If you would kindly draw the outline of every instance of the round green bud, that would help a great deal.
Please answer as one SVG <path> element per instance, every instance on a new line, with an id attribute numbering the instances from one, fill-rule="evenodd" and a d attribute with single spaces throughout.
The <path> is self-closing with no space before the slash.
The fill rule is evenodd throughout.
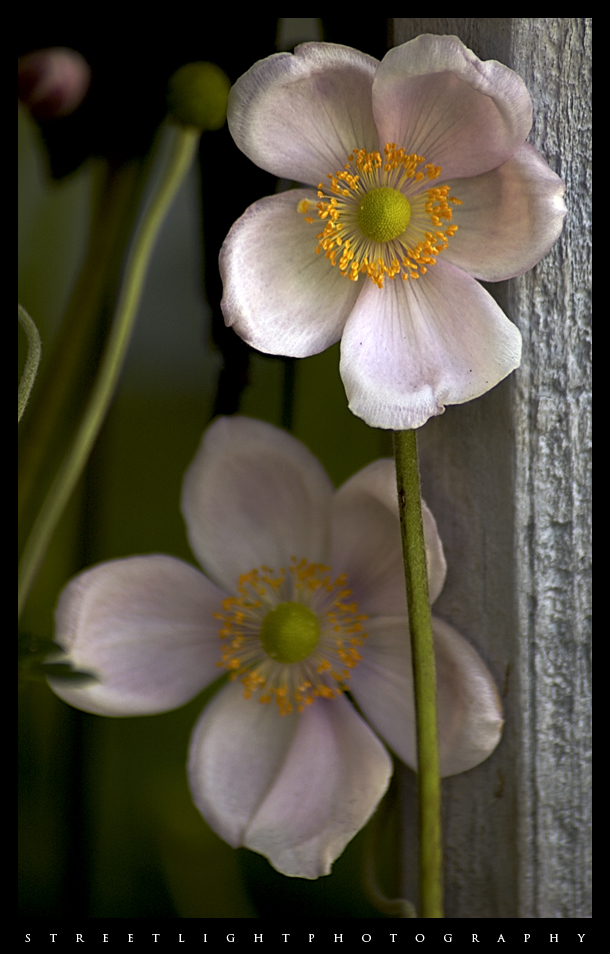
<path id="1" fill-rule="evenodd" d="M 264 649 L 271 658 L 281 663 L 290 664 L 299 662 L 307 658 L 316 647 L 320 636 L 320 629 L 317 617 L 313 611 L 299 603 L 287 602 L 280 604 L 266 615 L 261 628 L 260 637 Z"/>
<path id="2" fill-rule="evenodd" d="M 390 187 L 380 187 L 366 194 L 361 201 L 358 209 L 357 218 L 359 228 L 366 237 L 375 242 L 387 242 L 396 238 L 404 232 L 409 223 L 411 215 L 411 207 L 407 198 L 399 191 Z"/>
<path id="3" fill-rule="evenodd" d="M 178 122 L 186 126 L 193 126 L 203 130 L 215 130 L 221 128 L 225 122 L 230 81 L 222 69 L 213 63 L 205 62 L 197 62 L 184 65 L 173 74 L 169 81 L 167 99 L 170 115 Z"/>

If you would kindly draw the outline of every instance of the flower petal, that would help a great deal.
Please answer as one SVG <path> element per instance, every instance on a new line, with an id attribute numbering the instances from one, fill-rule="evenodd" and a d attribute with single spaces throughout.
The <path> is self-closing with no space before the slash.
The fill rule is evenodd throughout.
<path id="1" fill-rule="evenodd" d="M 280 716 L 277 706 L 260 704 L 256 699 L 245 699 L 243 685 L 238 681 L 226 685 L 207 705 L 196 725 L 190 741 L 188 768 L 190 788 L 196 806 L 210 826 L 233 847 L 242 846 L 247 827 L 280 772 L 297 730 L 299 717 L 296 713 Z"/>
<path id="2" fill-rule="evenodd" d="M 448 776 L 468 770 L 486 759 L 499 743 L 503 722 L 500 703 L 492 676 L 474 649 L 451 627 L 434 616 L 432 620 L 437 673 L 437 714 L 441 776 Z M 351 674 L 350 689 L 365 717 L 405 764 L 416 769 L 416 741 L 410 642 L 407 619 L 379 619 L 367 623 L 368 638 L 362 651 L 362 660 Z"/>
<path id="3" fill-rule="evenodd" d="M 351 411 L 372 426 L 396 429 L 418 428 L 432 416 L 442 413 L 446 404 L 460 404 L 478 397 L 493 387 L 520 364 L 521 336 L 490 295 L 471 277 L 440 258 L 419 281 L 388 280 L 380 291 L 371 281 L 367 282 L 346 325 L 341 344 L 341 372 Z"/>
<path id="4" fill-rule="evenodd" d="M 185 476 L 182 498 L 182 508 L 192 549 L 207 573 L 225 589 L 234 594 L 240 574 L 265 565 L 277 571 L 290 564 L 291 557 L 304 558 L 312 562 L 326 562 L 328 552 L 329 508 L 333 490 L 332 483 L 320 463 L 303 444 L 286 432 L 264 422 L 242 417 L 224 417 L 215 421 L 205 432 L 199 449 Z"/>
<path id="5" fill-rule="evenodd" d="M 502 707 L 495 683 L 488 669 L 476 651 L 456 630 L 440 619 L 433 617 L 432 623 L 434 638 L 437 676 L 437 712 L 441 769 L 441 775 L 453 775 L 467 770 L 484 761 L 494 750 L 500 741 L 503 725 Z"/>
<path id="6" fill-rule="evenodd" d="M 300 715 L 281 716 L 275 705 L 262 705 L 253 699 L 244 700 L 242 687 L 235 684 L 224 688 L 205 710 L 192 736 L 189 763 L 189 778 L 194 801 L 204 818 L 219 835 L 235 847 L 242 845 L 262 854 L 284 875 L 312 879 L 330 873 L 331 865 L 358 830 L 364 826 L 387 788 L 392 771 L 391 761 L 383 746 L 344 697 L 332 700 L 318 699 Z"/>
<path id="7" fill-rule="evenodd" d="M 278 176 L 317 186 L 321 180 L 343 168 L 349 154 L 356 147 L 375 150 L 379 147 L 372 111 L 371 86 L 379 61 L 359 51 L 340 45 L 320 43 L 306 43 L 297 47 L 294 54 L 279 53 L 257 62 L 233 86 L 229 96 L 228 123 L 231 134 L 239 148 L 260 167 Z"/>
<path id="8" fill-rule="evenodd" d="M 315 222 L 309 224 L 296 207 L 303 198 L 317 203 L 316 193 L 304 190 L 290 191 L 258 201 L 234 224 L 222 247 L 219 263 L 225 292 L 221 305 L 226 322 L 250 345 L 266 353 L 303 357 L 323 351 L 338 340 L 360 289 L 341 275 L 337 267 L 333 268 L 323 254 L 316 255 L 317 237 L 321 226 L 314 207 Z"/>
<path id="9" fill-rule="evenodd" d="M 495 170 L 473 178 L 456 180 L 446 183 L 451 186 L 451 194 L 462 200 L 462 205 L 453 213 L 458 230 L 443 253 L 445 260 L 461 268 L 477 278 L 488 281 L 498 281 L 521 275 L 535 265 L 549 250 L 560 234 L 567 209 L 563 200 L 565 185 L 532 146 L 524 143 L 512 158 Z"/>
<path id="10" fill-rule="evenodd" d="M 335 494 L 332 513 L 333 539 L 331 554 L 332 570 L 347 573 L 349 586 L 355 596 L 359 611 L 369 616 L 390 616 L 407 614 L 403 559 L 397 496 L 394 460 L 385 459 L 373 462 L 348 480 Z M 430 601 L 435 601 L 445 581 L 446 564 L 435 521 L 423 500 L 422 506 L 428 565 Z"/>
<path id="11" fill-rule="evenodd" d="M 312 879 L 330 873 L 332 864 L 355 834 L 366 824 L 386 790 L 392 773 L 392 763 L 387 751 L 343 695 L 335 700 L 319 699 L 301 714 L 293 741 L 280 773 L 248 827 L 244 841 L 245 846 L 266 856 L 274 867 L 285 875 Z"/>
<path id="12" fill-rule="evenodd" d="M 373 109 L 382 144 L 393 142 L 425 157 L 426 161 L 442 167 L 442 182 L 447 178 L 478 175 L 504 163 L 526 139 L 532 124 L 532 108 L 529 94 L 523 81 L 516 73 L 497 61 L 481 61 L 455 36 L 421 35 L 413 40 L 390 50 L 382 60 L 373 84 Z"/>
<path id="13" fill-rule="evenodd" d="M 158 713 L 183 705 L 219 676 L 220 647 L 217 622 L 213 617 L 226 595 L 194 568 L 170 556 L 151 555 L 113 561 L 96 566 L 75 577 L 62 592 L 56 611 L 56 640 L 68 654 L 76 669 L 93 672 L 100 681 L 76 687 L 67 681 L 48 679 L 56 694 L 75 707 L 101 715 L 122 716 Z"/>

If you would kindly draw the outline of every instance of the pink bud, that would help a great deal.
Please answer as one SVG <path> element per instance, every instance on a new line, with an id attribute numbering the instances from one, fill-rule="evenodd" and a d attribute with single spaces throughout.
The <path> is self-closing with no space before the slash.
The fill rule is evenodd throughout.
<path id="1" fill-rule="evenodd" d="M 73 112 L 82 102 L 89 88 L 91 77 L 91 70 L 89 65 L 81 54 L 71 49 L 59 47 L 30 52 L 18 59 L 18 96 L 36 121 L 44 121 L 66 116 Z"/>

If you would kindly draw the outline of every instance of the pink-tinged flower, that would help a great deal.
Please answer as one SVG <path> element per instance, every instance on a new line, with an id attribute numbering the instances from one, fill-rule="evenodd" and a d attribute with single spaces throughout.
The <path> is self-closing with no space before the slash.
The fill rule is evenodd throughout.
<path id="1" fill-rule="evenodd" d="M 170 556 L 154 555 L 111 561 L 87 570 L 70 582 L 61 595 L 56 612 L 56 639 L 77 669 L 95 673 L 98 681 L 82 686 L 50 679 L 53 690 L 71 705 L 100 715 L 119 716 L 157 713 L 183 705 L 228 669 L 230 677 L 201 714 L 191 737 L 188 769 L 193 801 L 211 827 L 233 847 L 245 846 L 266 856 L 275 868 L 286 875 L 313 878 L 326 874 L 349 840 L 365 825 L 385 791 L 393 768 L 382 739 L 408 766 L 416 765 L 413 697 L 401 545 L 393 463 L 384 459 L 367 466 L 335 492 L 321 464 L 294 437 L 265 423 L 239 417 L 218 419 L 207 431 L 184 480 L 182 506 L 191 546 L 206 574 Z M 503 723 L 492 677 L 475 651 L 446 623 L 433 619 L 438 675 L 438 713 L 442 775 L 460 773 L 482 762 L 497 745 Z M 433 517 L 424 506 L 431 600 L 436 598 L 444 583 L 445 561 Z M 362 716 L 344 692 L 348 688 Z"/>
<path id="2" fill-rule="evenodd" d="M 301 357 L 320 352 L 341 338 L 341 373 L 352 412 L 374 426 L 396 429 L 419 427 L 449 404 L 463 403 L 487 392 L 520 364 L 521 334 L 476 280 L 497 281 L 523 274 L 545 255 L 559 235 L 565 213 L 563 183 L 534 148 L 525 142 L 532 123 L 532 103 L 521 77 L 497 61 L 481 62 L 457 37 L 424 35 L 389 51 L 381 62 L 353 49 L 332 44 L 308 43 L 257 62 L 231 89 L 227 121 L 236 144 L 255 163 L 271 173 L 312 186 L 265 198 L 252 205 L 231 229 L 221 252 L 224 318 L 246 342 L 263 352 Z"/>

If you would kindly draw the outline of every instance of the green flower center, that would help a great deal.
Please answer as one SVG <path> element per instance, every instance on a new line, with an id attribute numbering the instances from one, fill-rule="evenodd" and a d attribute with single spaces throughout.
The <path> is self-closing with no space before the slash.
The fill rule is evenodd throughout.
<path id="1" fill-rule="evenodd" d="M 359 650 L 366 636 L 361 623 L 368 617 L 359 613 L 344 573 L 332 579 L 330 567 L 292 557 L 289 567 L 276 571 L 266 566 L 255 568 L 239 577 L 235 596 L 227 596 L 222 603 L 222 611 L 213 614 L 221 622 L 222 658 L 219 664 L 229 670 L 231 679 L 238 679 L 243 683 L 245 699 L 257 694 L 260 703 L 276 702 L 281 715 L 302 711 L 318 698 L 334 699 L 344 691 L 352 670 L 362 658 Z"/>
<path id="2" fill-rule="evenodd" d="M 411 206 L 405 195 L 396 189 L 385 186 L 370 191 L 364 196 L 359 205 L 357 215 L 358 226 L 362 232 L 369 240 L 380 243 L 391 241 L 399 236 L 407 229 L 411 216 Z"/>
<path id="3" fill-rule="evenodd" d="M 306 606 L 295 602 L 283 602 L 265 615 L 260 633 L 260 639 L 265 652 L 273 659 L 284 664 L 291 664 L 303 661 L 313 652 L 320 639 L 320 627 L 316 614 Z"/>

